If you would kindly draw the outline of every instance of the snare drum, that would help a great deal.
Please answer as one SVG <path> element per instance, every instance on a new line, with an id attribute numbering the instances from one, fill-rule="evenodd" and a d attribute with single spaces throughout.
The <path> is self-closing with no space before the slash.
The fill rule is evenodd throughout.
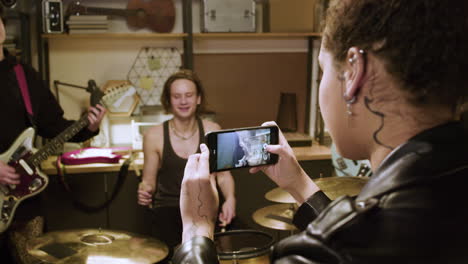
<path id="1" fill-rule="evenodd" d="M 235 264 L 269 264 L 270 262 L 269 258 L 271 251 L 271 247 L 274 243 L 273 237 L 267 233 L 255 230 L 234 230 L 220 233 L 215 233 L 214 240 L 216 247 L 218 256 L 221 264 L 226 264 L 230 263 Z"/>

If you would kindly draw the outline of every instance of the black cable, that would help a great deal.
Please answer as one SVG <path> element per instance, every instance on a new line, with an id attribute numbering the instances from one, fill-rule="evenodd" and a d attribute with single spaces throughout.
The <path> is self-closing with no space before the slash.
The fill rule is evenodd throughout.
<path id="1" fill-rule="evenodd" d="M 117 178 L 117 181 L 110 197 L 102 203 L 98 205 L 89 205 L 79 200 L 77 196 L 73 193 L 69 185 L 66 183 L 65 176 L 62 174 L 60 178 L 62 184 L 71 196 L 73 205 L 77 208 L 83 211 L 88 213 L 92 213 L 97 212 L 107 207 L 111 204 L 118 194 L 122 188 L 124 182 L 128 173 L 129 166 L 133 160 L 131 156 L 130 158 L 126 159 L 120 168 Z"/>

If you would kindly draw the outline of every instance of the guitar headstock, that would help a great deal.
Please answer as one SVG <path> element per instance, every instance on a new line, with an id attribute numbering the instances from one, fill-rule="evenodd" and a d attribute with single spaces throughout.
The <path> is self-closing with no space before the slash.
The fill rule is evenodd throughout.
<path id="1" fill-rule="evenodd" d="M 88 81 L 88 85 L 87 90 L 91 95 L 90 96 L 90 102 L 91 106 L 96 106 L 94 105 L 100 104 L 100 102 L 104 94 L 99 88 L 94 80 L 93 81 L 92 79 Z"/>
<path id="2" fill-rule="evenodd" d="M 126 96 L 135 94 L 136 91 L 134 87 L 129 84 L 124 83 L 110 87 L 109 86 L 105 87 L 104 91 L 99 88 L 94 80 L 89 80 L 87 90 L 90 94 L 90 104 L 93 106 L 100 104 L 107 108 L 114 107 L 119 107 L 121 103 L 120 101 Z"/>
<path id="3" fill-rule="evenodd" d="M 129 116 L 135 109 L 138 104 L 139 99 L 136 93 L 136 89 L 130 82 L 126 81 L 111 80 L 105 84 L 103 89 L 105 94 L 101 100 L 111 115 L 125 116 Z"/>
<path id="4" fill-rule="evenodd" d="M 74 15 L 82 15 L 87 13 L 87 9 L 84 5 L 83 7 L 79 1 L 75 1 L 71 3 L 68 6 L 66 13 L 67 16 Z"/>

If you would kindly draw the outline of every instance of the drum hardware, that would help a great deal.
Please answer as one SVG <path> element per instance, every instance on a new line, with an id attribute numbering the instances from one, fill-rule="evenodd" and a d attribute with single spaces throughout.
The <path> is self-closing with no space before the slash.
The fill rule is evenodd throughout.
<path id="1" fill-rule="evenodd" d="M 271 251 L 271 247 L 275 241 L 272 236 L 264 232 L 255 230 L 233 230 L 225 232 L 214 234 L 214 241 L 219 259 L 221 264 L 270 264 L 269 257 Z"/>
<path id="2" fill-rule="evenodd" d="M 155 263 L 162 260 L 167 256 L 169 251 L 167 245 L 156 239 L 127 232 L 109 230 L 83 229 L 76 229 L 50 232 L 28 241 L 27 248 L 28 253 L 39 261 L 46 263 L 76 264 L 87 263 Z"/>
<path id="3" fill-rule="evenodd" d="M 330 199 L 334 200 L 339 197 L 343 195 L 347 195 L 352 196 L 358 195 L 360 191 L 367 182 L 369 178 L 367 177 L 326 177 L 322 178 L 314 179 L 313 180 L 318 186 Z M 270 201 L 282 203 L 295 203 L 294 199 L 288 192 L 278 187 L 266 193 L 265 198 Z"/>

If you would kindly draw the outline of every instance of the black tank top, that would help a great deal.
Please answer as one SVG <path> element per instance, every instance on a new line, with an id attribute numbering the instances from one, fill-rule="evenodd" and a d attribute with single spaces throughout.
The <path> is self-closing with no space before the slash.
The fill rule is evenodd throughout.
<path id="1" fill-rule="evenodd" d="M 165 121 L 163 124 L 164 141 L 163 146 L 162 163 L 157 176 L 156 193 L 154 199 L 153 198 L 154 203 L 153 207 L 179 206 L 179 200 L 182 180 L 187 159 L 182 158 L 176 154 L 170 142 L 169 128 L 168 123 L 170 121 Z M 205 143 L 203 123 L 201 119 L 197 118 L 199 133 L 199 144 Z M 200 152 L 199 146 L 196 153 Z"/>

